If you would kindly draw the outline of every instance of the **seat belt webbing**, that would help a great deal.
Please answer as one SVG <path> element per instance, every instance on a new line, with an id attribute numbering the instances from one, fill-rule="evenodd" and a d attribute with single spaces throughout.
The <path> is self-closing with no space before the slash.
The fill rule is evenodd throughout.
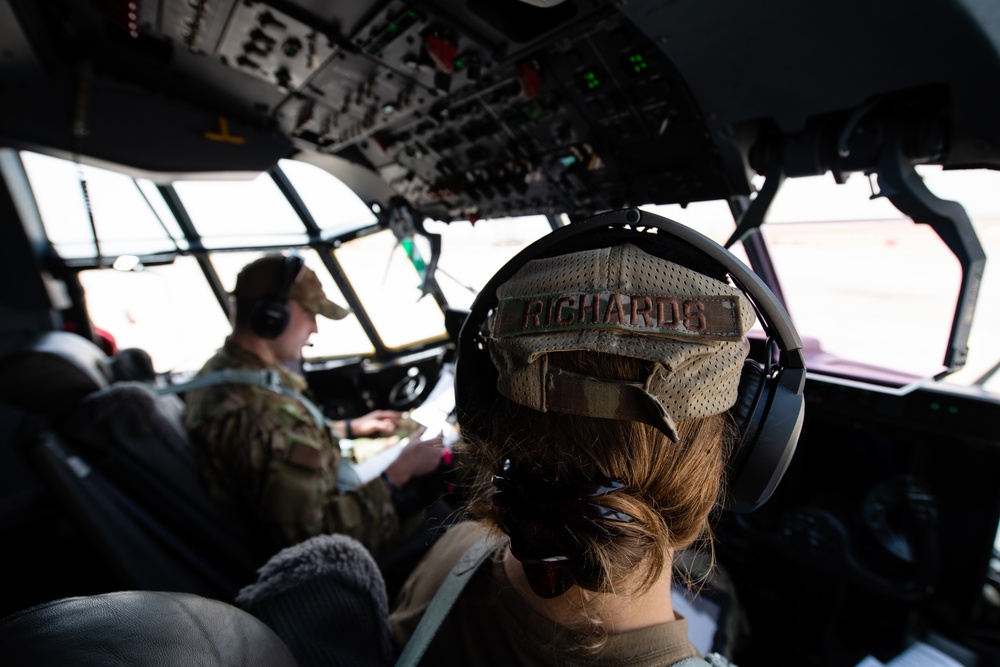
<path id="1" fill-rule="evenodd" d="M 434 596 L 409 640 L 393 667 L 414 667 L 418 664 L 426 649 L 436 633 L 438 628 L 466 584 L 484 561 L 494 552 L 498 542 L 490 536 L 484 536 L 471 546 L 456 563 Z"/>
<path id="2" fill-rule="evenodd" d="M 301 403 L 309 412 L 319 428 L 326 428 L 329 420 L 313 402 L 303 395 L 283 386 L 280 381 L 280 375 L 276 370 L 262 369 L 258 370 L 246 369 L 222 369 L 197 377 L 185 382 L 157 387 L 156 391 L 160 394 L 181 393 L 210 386 L 222 384 L 252 384 L 295 399 Z"/>
<path id="3" fill-rule="evenodd" d="M 330 421 L 323 413 L 318 406 L 305 396 L 282 385 L 280 375 L 277 371 L 268 369 L 220 369 L 182 383 L 165 385 L 155 389 L 158 394 L 175 394 L 221 384 L 248 384 L 255 385 L 296 400 L 305 407 L 312 417 L 318 429 L 324 430 L 329 428 Z M 342 491 L 350 491 L 362 485 L 362 481 L 353 464 L 345 459 L 338 467 L 337 476 L 337 487 Z"/>

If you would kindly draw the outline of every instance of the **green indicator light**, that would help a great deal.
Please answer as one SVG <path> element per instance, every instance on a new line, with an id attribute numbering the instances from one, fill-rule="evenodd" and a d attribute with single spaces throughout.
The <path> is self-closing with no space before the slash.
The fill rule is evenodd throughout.
<path id="1" fill-rule="evenodd" d="M 397 24 L 393 23 L 391 24 L 390 24 L 388 28 L 388 32 L 393 33 L 397 32 L 398 28 Z"/>
<path id="2" fill-rule="evenodd" d="M 462 69 L 465 65 L 464 60 L 460 59 L 453 60 L 453 64 L 456 69 Z"/>
<path id="3" fill-rule="evenodd" d="M 413 19 L 417 18 L 416 17 L 416 13 L 412 11 L 408 11 L 406 15 L 406 18 Z"/>
<path id="4" fill-rule="evenodd" d="M 941 406 L 939 403 L 931 403 L 930 405 L 930 409 L 935 411 L 940 410 Z"/>
<path id="5" fill-rule="evenodd" d="M 958 408 L 954 406 L 950 406 L 947 410 L 950 414 L 956 414 L 959 412 Z"/>
<path id="6" fill-rule="evenodd" d="M 600 86 L 600 81 L 595 73 L 591 72 L 588 72 L 583 75 L 584 81 L 588 89 L 594 89 Z"/>

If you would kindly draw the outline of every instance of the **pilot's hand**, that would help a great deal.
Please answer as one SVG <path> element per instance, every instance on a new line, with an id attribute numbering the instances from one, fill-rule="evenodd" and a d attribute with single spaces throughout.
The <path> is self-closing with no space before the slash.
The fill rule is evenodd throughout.
<path id="1" fill-rule="evenodd" d="M 350 420 L 349 431 L 352 437 L 374 437 L 390 435 L 396 431 L 402 418 L 402 413 L 394 410 L 375 410 L 365 415 Z"/>
<path id="2" fill-rule="evenodd" d="M 411 435 L 409 440 L 396 459 L 385 471 L 392 485 L 400 488 L 413 478 L 425 475 L 435 471 L 442 464 L 443 448 L 443 434 L 439 434 L 433 438 L 423 439 L 426 427 L 420 427 Z"/>

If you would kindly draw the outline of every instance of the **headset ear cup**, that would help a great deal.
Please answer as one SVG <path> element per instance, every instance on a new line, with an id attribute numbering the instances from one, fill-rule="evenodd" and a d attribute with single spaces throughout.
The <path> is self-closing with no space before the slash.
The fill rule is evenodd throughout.
<path id="1" fill-rule="evenodd" d="M 748 504 L 756 505 L 756 498 L 747 498 L 745 492 L 747 484 L 740 474 L 747 466 L 760 430 L 767 399 L 765 395 L 767 383 L 763 366 L 754 359 L 748 358 L 744 361 L 743 371 L 740 378 L 737 401 L 729 411 L 737 430 L 734 446 L 729 458 L 729 490 L 727 508 L 745 512 Z"/>
<path id="2" fill-rule="evenodd" d="M 287 302 L 272 298 L 258 300 L 254 305 L 251 314 L 251 325 L 255 333 L 262 338 L 273 339 L 278 337 L 287 327 L 290 317 L 290 310 Z"/>
<path id="3" fill-rule="evenodd" d="M 747 358 L 745 361 L 739 384 L 737 403 L 729 410 L 739 431 L 741 445 L 751 428 L 757 426 L 751 424 L 765 381 L 765 375 L 763 367 L 756 360 Z M 739 453 L 734 451 L 734 455 Z"/>
<path id="4" fill-rule="evenodd" d="M 804 400 L 801 392 L 805 379 L 805 370 L 801 368 L 788 368 L 780 370 L 776 377 L 769 377 L 756 361 L 745 365 L 741 383 L 741 394 L 734 409 L 741 414 L 732 413 L 735 419 L 742 419 L 740 436 L 730 458 L 730 473 L 726 509 L 738 512 L 752 512 L 768 500 L 781 480 L 790 463 L 796 447 L 804 418 Z"/>
<path id="5" fill-rule="evenodd" d="M 284 258 L 281 269 L 280 283 L 275 292 L 270 295 L 261 297 L 254 302 L 251 311 L 250 324 L 254 333 L 263 338 L 274 339 L 281 335 L 288 325 L 291 318 L 291 312 L 289 304 L 289 296 L 293 286 L 304 268 L 305 260 L 299 255 L 293 254 Z"/>

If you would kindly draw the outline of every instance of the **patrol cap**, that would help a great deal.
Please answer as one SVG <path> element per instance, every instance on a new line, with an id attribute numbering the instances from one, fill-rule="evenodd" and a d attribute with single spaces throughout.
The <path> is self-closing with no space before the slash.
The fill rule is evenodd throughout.
<path id="1" fill-rule="evenodd" d="M 738 288 L 646 252 L 631 243 L 533 260 L 527 263 L 497 289 L 497 305 L 489 319 L 490 355 L 499 372 L 497 391 L 511 400 L 532 409 L 650 423 L 677 442 L 676 422 L 723 413 L 736 403 L 742 367 L 750 348 L 745 335 L 757 318 L 751 304 Z M 637 358 L 653 362 L 648 376 L 631 381 L 606 379 L 564 371 L 549 360 L 552 352 L 584 350 Z"/>
<path id="2" fill-rule="evenodd" d="M 278 254 L 269 254 L 254 261 L 243 268 L 238 275 L 235 288 L 232 293 L 233 297 L 240 300 L 253 300 L 270 297 L 280 297 L 283 290 L 288 289 L 288 299 L 296 301 L 311 313 L 338 320 L 348 316 L 352 311 L 336 304 L 327 298 L 318 277 L 314 271 L 303 265 L 289 290 L 285 284 L 288 279 L 286 275 L 288 257 Z"/>

